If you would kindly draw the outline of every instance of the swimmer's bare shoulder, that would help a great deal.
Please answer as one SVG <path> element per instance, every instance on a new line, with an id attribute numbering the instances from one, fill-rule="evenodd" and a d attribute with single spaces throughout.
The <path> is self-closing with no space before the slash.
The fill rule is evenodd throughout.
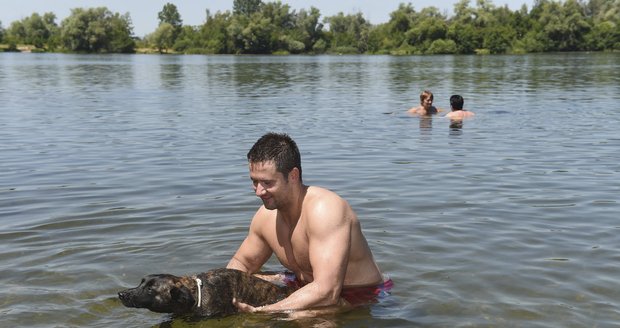
<path id="1" fill-rule="evenodd" d="M 420 114 L 420 112 L 424 112 L 424 107 L 420 106 L 416 106 L 418 107 L 413 107 L 408 110 L 407 112 L 411 114 Z"/>
<path id="2" fill-rule="evenodd" d="M 462 110 L 458 110 L 460 111 L 452 112 L 451 112 L 445 115 L 445 117 L 452 119 L 461 119 L 473 117 L 475 115 L 473 112 Z"/>

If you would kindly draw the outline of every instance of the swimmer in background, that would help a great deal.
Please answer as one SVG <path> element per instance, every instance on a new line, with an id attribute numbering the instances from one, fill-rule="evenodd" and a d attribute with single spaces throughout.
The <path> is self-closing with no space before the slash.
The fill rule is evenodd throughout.
<path id="1" fill-rule="evenodd" d="M 469 118 L 475 115 L 472 111 L 467 111 L 463 109 L 464 101 L 463 97 L 459 95 L 452 95 L 450 98 L 451 112 L 444 116 L 452 120 L 462 120 L 465 118 Z"/>
<path id="2" fill-rule="evenodd" d="M 421 115 L 434 115 L 443 110 L 439 109 L 432 105 L 433 103 L 434 97 L 432 92 L 425 90 L 420 94 L 420 106 L 414 107 L 408 110 L 408 113 L 412 114 Z"/>

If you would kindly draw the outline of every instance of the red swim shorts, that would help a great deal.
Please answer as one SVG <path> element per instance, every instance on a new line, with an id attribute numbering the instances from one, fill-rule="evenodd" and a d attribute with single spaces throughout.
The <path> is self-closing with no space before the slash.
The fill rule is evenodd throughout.
<path id="1" fill-rule="evenodd" d="M 341 291 L 341 297 L 350 303 L 353 307 L 375 303 L 380 299 L 390 295 L 390 291 L 394 285 L 392 280 L 389 278 L 382 283 L 376 286 L 359 287 L 345 288 Z"/>

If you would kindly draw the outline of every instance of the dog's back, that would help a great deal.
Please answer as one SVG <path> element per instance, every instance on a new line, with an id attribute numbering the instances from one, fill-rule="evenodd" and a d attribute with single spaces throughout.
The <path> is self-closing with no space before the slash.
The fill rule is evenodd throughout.
<path id="1" fill-rule="evenodd" d="M 200 274 L 196 276 L 202 280 L 203 287 L 202 296 L 201 309 L 196 309 L 204 316 L 219 316 L 228 315 L 237 312 L 237 308 L 232 304 L 233 298 L 239 301 L 254 306 L 260 306 L 275 303 L 285 298 L 294 291 L 291 287 L 279 286 L 244 272 L 232 269 L 216 269 Z"/>

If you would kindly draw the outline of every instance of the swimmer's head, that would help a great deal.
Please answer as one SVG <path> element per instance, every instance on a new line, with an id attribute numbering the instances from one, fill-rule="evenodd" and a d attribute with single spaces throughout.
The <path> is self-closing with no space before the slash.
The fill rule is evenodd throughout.
<path id="1" fill-rule="evenodd" d="M 428 99 L 429 100 L 432 102 L 434 100 L 434 96 L 433 93 L 427 90 L 424 90 L 420 95 L 420 102 L 423 103 Z"/>
<path id="2" fill-rule="evenodd" d="M 464 101 L 463 97 L 459 95 L 452 95 L 450 98 L 450 104 L 453 110 L 461 110 L 463 109 Z"/>
<path id="3" fill-rule="evenodd" d="M 277 171 L 283 174 L 284 178 L 288 178 L 288 174 L 296 167 L 299 171 L 299 177 L 301 182 L 301 158 L 300 153 L 296 144 L 291 137 L 286 134 L 282 134 L 270 132 L 262 136 L 254 145 L 247 154 L 247 159 L 250 164 L 255 163 L 268 162 L 272 161 L 275 163 Z"/>

